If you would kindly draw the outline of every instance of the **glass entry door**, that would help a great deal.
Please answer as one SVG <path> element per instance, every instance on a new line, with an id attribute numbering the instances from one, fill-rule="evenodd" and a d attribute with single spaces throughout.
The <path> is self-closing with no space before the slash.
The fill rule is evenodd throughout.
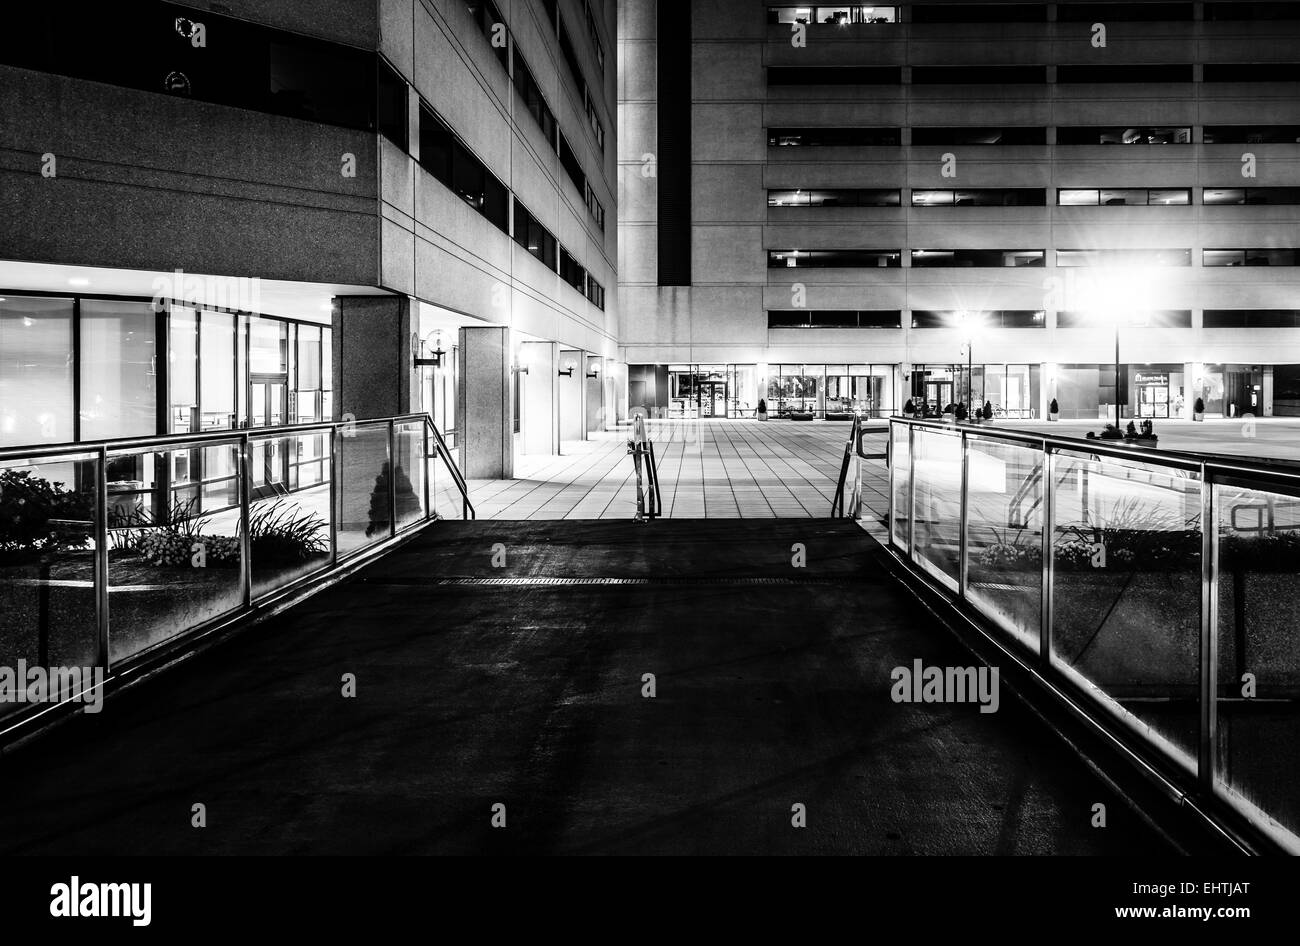
<path id="1" fill-rule="evenodd" d="M 950 380 L 926 380 L 926 401 L 932 409 L 941 412 L 945 407 L 953 402 L 953 395 L 954 383 Z"/>
<path id="2" fill-rule="evenodd" d="M 287 375 L 253 375 L 250 379 L 248 427 L 283 426 L 288 411 L 287 394 L 288 388 Z M 252 442 L 251 483 L 255 497 L 285 492 L 287 488 L 289 458 L 282 440 L 260 440 Z"/>
<path id="3" fill-rule="evenodd" d="M 727 417 L 726 395 L 727 387 L 725 382 L 705 381 L 698 383 L 699 417 Z"/>

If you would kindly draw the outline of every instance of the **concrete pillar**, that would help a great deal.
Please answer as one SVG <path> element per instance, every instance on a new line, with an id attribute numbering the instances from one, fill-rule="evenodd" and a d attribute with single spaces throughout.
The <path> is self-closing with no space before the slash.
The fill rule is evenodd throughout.
<path id="1" fill-rule="evenodd" d="M 337 419 L 350 415 L 357 419 L 384 417 L 420 411 L 419 376 L 414 364 L 414 348 L 419 316 L 413 316 L 411 300 L 404 296 L 342 296 L 335 299 L 332 322 L 333 378 Z"/>
<path id="2" fill-rule="evenodd" d="M 596 377 L 583 377 L 584 394 L 585 433 L 597 432 L 605 430 L 605 403 L 604 390 L 605 368 L 604 359 L 597 355 L 589 355 L 585 357 L 586 367 L 586 376 L 594 373 Z"/>
<path id="3" fill-rule="evenodd" d="M 572 375 L 559 375 L 557 379 L 558 390 L 559 430 L 560 441 L 576 441 L 585 439 L 585 414 L 583 404 L 586 386 L 585 371 L 586 360 L 584 351 L 567 349 L 559 352 L 559 370 L 567 371 L 572 366 Z"/>
<path id="4" fill-rule="evenodd" d="M 528 369 L 527 373 L 519 373 L 518 380 L 521 385 L 520 408 L 521 452 L 525 454 L 558 455 L 560 451 L 560 433 L 558 404 L 559 396 L 558 381 L 565 380 L 558 377 L 559 364 L 557 343 L 548 342 L 522 342 L 519 347 L 519 365 Z"/>
<path id="5" fill-rule="evenodd" d="M 508 327 L 463 327 L 459 329 L 458 343 L 457 418 L 459 465 L 464 477 L 506 479 L 513 476 L 513 428 L 510 348 Z"/>

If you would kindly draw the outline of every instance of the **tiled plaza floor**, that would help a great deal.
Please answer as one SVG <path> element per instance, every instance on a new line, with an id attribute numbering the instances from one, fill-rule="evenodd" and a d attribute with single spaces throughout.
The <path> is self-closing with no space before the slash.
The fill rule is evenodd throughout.
<path id="1" fill-rule="evenodd" d="M 646 425 L 657 456 L 664 516 L 675 518 L 823 518 L 829 515 L 849 426 L 845 423 L 733 420 L 651 421 Z M 517 456 L 515 480 L 470 480 L 471 498 L 480 519 L 631 519 L 636 512 L 636 484 L 632 458 L 627 453 L 628 428 L 594 434 L 588 442 L 564 442 L 561 456 Z M 887 503 L 884 462 L 868 460 L 864 465 L 864 502 L 875 516 L 883 515 Z M 869 435 L 866 442 L 870 452 L 884 452 L 884 433 Z"/>

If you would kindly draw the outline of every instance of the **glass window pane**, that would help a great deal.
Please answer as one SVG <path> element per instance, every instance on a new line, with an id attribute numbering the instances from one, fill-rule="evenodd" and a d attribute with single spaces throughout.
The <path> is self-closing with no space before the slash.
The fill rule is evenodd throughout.
<path id="1" fill-rule="evenodd" d="M 235 316 L 229 313 L 214 312 L 204 310 L 200 319 L 200 387 L 201 407 L 200 430 L 227 429 L 234 426 L 236 408 L 235 387 Z"/>
<path id="2" fill-rule="evenodd" d="M 197 371 L 197 312 L 192 308 L 176 306 L 170 309 L 168 325 L 168 383 L 170 394 L 169 431 L 173 433 L 186 433 L 198 430 Z"/>
<path id="3" fill-rule="evenodd" d="M 81 301 L 81 406 L 81 440 L 150 436 L 157 432 L 157 397 L 155 355 L 155 313 L 150 303 L 86 300 Z"/>
<path id="4" fill-rule="evenodd" d="M 16 297 L 11 295 L 0 302 L 0 446 L 74 441 L 72 356 L 73 350 L 73 300 Z"/>
<path id="5" fill-rule="evenodd" d="M 962 453 L 960 436 L 928 429 L 918 428 L 914 430 L 915 443 L 914 471 L 915 561 L 954 591 L 957 587 Z"/>
<path id="6" fill-rule="evenodd" d="M 254 317 L 251 321 L 250 352 L 250 371 L 254 374 L 280 374 L 287 372 L 287 323 L 278 320 Z"/>
<path id="7" fill-rule="evenodd" d="M 1061 189 L 1058 193 L 1058 203 L 1062 206 L 1093 206 L 1099 203 L 1099 192 L 1094 189 Z"/>

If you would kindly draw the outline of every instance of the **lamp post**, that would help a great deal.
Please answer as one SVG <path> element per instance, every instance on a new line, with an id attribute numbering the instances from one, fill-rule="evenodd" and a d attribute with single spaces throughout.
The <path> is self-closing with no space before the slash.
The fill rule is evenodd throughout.
<path id="1" fill-rule="evenodd" d="M 972 360 L 973 338 L 977 326 L 975 314 L 967 311 L 959 311 L 957 315 L 957 324 L 965 330 L 965 336 L 967 360 L 967 393 L 966 402 L 968 419 L 973 415 L 973 365 Z"/>

